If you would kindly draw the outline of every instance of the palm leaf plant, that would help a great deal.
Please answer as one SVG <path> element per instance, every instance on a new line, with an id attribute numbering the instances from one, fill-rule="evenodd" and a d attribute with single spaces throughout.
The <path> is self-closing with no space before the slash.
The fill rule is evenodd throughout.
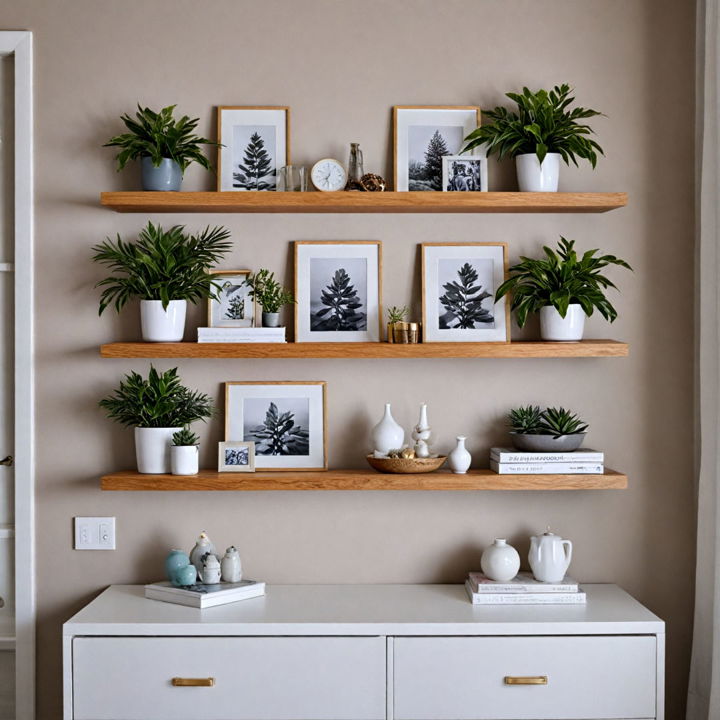
<path id="1" fill-rule="evenodd" d="M 364 330 L 366 326 L 366 314 L 358 311 L 363 305 L 352 282 L 351 278 L 344 268 L 339 268 L 335 272 L 331 281 L 321 292 L 321 303 L 323 307 L 314 313 L 312 330 L 325 331 L 349 331 Z"/>
<path id="2" fill-rule="evenodd" d="M 111 138 L 103 147 L 117 147 L 122 148 L 117 156 L 118 171 L 122 170 L 130 160 L 149 156 L 154 167 L 159 167 L 164 158 L 175 160 L 183 172 L 192 162 L 196 162 L 206 169 L 211 170 L 212 166 L 201 150 L 201 145 L 220 145 L 216 142 L 194 134 L 200 118 L 191 118 L 185 115 L 176 120 L 173 116 L 176 105 L 168 106 L 157 112 L 139 104 L 134 118 L 127 114 L 122 115 L 121 120 L 129 131 Z"/>
<path id="3" fill-rule="evenodd" d="M 579 159 L 587 160 L 595 169 L 598 153 L 604 154 L 599 144 L 590 137 L 594 131 L 583 121 L 603 114 L 598 111 L 581 107 L 569 108 L 575 100 L 569 84 L 562 84 L 549 91 L 542 89 L 533 92 L 524 86 L 522 93 L 506 92 L 506 96 L 517 104 L 517 111 L 511 111 L 503 107 L 498 107 L 485 113 L 491 121 L 476 129 L 465 138 L 466 144 L 462 150 L 463 153 L 483 145 L 488 155 L 497 153 L 500 160 L 506 157 L 512 158 L 518 155 L 534 153 L 541 164 L 548 153 L 558 153 L 568 165 L 572 161 L 577 167 Z"/>
<path id="4" fill-rule="evenodd" d="M 251 433 L 256 439 L 256 453 L 263 455 L 306 455 L 309 451 L 309 435 L 308 431 L 295 423 L 295 414 L 289 411 L 280 413 L 276 403 L 271 402 L 267 411 L 264 423 L 254 428 Z"/>
<path id="5" fill-rule="evenodd" d="M 617 287 L 603 273 L 604 269 L 613 265 L 632 270 L 631 266 L 625 261 L 612 255 L 597 256 L 598 249 L 588 250 L 580 257 L 574 249 L 575 241 L 561 237 L 556 251 L 546 246 L 543 247 L 544 257 L 537 259 L 521 256 L 520 262 L 509 269 L 510 277 L 498 287 L 495 297 L 496 302 L 508 293 L 512 293 L 512 309 L 517 311 L 517 324 L 523 328 L 529 314 L 539 312 L 542 307 L 551 306 L 557 310 L 561 317 L 565 319 L 570 304 L 579 304 L 586 315 L 590 317 L 595 309 L 608 321 L 613 322 L 617 316 L 617 311 L 604 294 L 606 289 Z"/>
<path id="6" fill-rule="evenodd" d="M 457 272 L 459 280 L 453 280 L 443 285 L 444 294 L 439 299 L 446 312 L 441 319 L 441 327 L 456 329 L 475 329 L 475 323 L 486 323 L 493 322 L 493 315 L 487 310 L 482 307 L 483 300 L 492 297 L 490 293 L 486 292 L 478 282 L 478 272 L 466 261 Z"/>

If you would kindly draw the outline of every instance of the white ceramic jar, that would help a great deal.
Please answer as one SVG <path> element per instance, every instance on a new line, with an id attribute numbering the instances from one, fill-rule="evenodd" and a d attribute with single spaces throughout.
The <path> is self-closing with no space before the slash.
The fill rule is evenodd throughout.
<path id="1" fill-rule="evenodd" d="M 237 550 L 233 545 L 226 550 L 221 562 L 221 574 L 223 582 L 233 583 L 240 582 L 242 578 L 242 573 L 241 560 Z"/>
<path id="2" fill-rule="evenodd" d="M 456 436 L 456 447 L 449 453 L 447 460 L 448 465 L 453 473 L 458 474 L 466 474 L 471 464 L 472 459 L 471 455 L 465 446 L 466 436 Z"/>
<path id="3" fill-rule="evenodd" d="M 484 574 L 490 579 L 497 582 L 508 582 L 517 576 L 520 566 L 520 557 L 517 551 L 503 539 L 495 539 L 492 545 L 486 548 L 483 553 L 481 559 L 481 568 Z"/>
<path id="4" fill-rule="evenodd" d="M 178 342 L 183 340 L 187 300 L 171 300 L 168 306 L 163 309 L 161 300 L 142 300 L 140 304 L 142 336 L 146 342 Z"/>
<path id="5" fill-rule="evenodd" d="M 144 428 L 136 427 L 134 433 L 137 465 L 139 473 L 148 474 L 168 474 L 171 470 L 170 449 L 172 445 L 172 436 L 183 428 L 178 427 L 172 428 Z"/>
<path id="6" fill-rule="evenodd" d="M 171 473 L 174 475 L 196 475 L 199 471 L 199 445 L 193 445 L 179 446 L 173 445 L 170 450 L 171 456 Z"/>
<path id="7" fill-rule="evenodd" d="M 202 582 L 206 584 L 217 584 L 220 582 L 221 574 L 221 567 L 217 557 L 211 554 L 205 558 L 202 567 Z"/>
<path id="8" fill-rule="evenodd" d="M 561 157 L 559 153 L 548 153 L 541 164 L 535 153 L 516 155 L 516 168 L 519 190 L 527 192 L 554 192 L 558 191 L 560 162 Z"/>
<path id="9" fill-rule="evenodd" d="M 548 341 L 575 342 L 582 340 L 586 315 L 580 304 L 574 303 L 568 306 L 566 317 L 562 318 L 559 312 L 551 305 L 540 308 L 540 329 L 541 339 Z"/>
<path id="10" fill-rule="evenodd" d="M 386 403 L 383 417 L 379 423 L 373 428 L 371 435 L 372 450 L 386 455 L 390 450 L 403 448 L 405 434 L 403 429 L 394 419 L 391 412 L 391 407 L 390 403 Z"/>

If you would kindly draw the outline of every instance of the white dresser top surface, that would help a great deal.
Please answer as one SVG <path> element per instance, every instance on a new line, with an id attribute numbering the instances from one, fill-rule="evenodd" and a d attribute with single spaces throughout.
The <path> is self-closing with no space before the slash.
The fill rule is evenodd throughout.
<path id="1" fill-rule="evenodd" d="M 664 632 L 664 622 L 615 585 L 581 585 L 587 595 L 587 605 L 474 606 L 470 603 L 463 585 L 268 585 L 266 596 L 201 610 L 144 598 L 144 585 L 118 585 L 110 587 L 63 625 L 64 635 L 244 635 L 488 635 L 519 634 L 535 635 L 558 634 L 652 634 Z"/>

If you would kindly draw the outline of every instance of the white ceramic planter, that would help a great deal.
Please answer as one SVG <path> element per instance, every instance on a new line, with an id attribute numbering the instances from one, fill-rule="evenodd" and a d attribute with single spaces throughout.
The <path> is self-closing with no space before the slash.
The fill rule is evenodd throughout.
<path id="1" fill-rule="evenodd" d="M 497 582 L 508 582 L 517 576 L 520 566 L 520 557 L 515 548 L 507 544 L 506 539 L 495 539 L 492 545 L 486 548 L 483 553 L 481 559 L 481 568 L 484 574 L 490 579 Z"/>
<path id="2" fill-rule="evenodd" d="M 178 342 L 183 340 L 187 300 L 171 300 L 167 309 L 163 309 L 161 300 L 142 300 L 140 304 L 142 335 L 144 341 L 151 342 Z"/>
<path id="3" fill-rule="evenodd" d="M 567 342 L 580 341 L 584 332 L 585 314 L 580 304 L 570 304 L 564 319 L 553 306 L 545 306 L 540 309 L 540 332 L 542 340 Z"/>
<path id="4" fill-rule="evenodd" d="M 199 470 L 199 445 L 179 446 L 172 445 L 170 449 L 171 467 L 171 473 L 174 475 L 196 475 Z"/>
<path id="5" fill-rule="evenodd" d="M 560 161 L 561 157 L 559 153 L 548 153 L 541 165 L 535 153 L 516 155 L 516 168 L 519 190 L 526 192 L 558 192 Z"/>
<path id="6" fill-rule="evenodd" d="M 167 474 L 171 471 L 170 452 L 173 434 L 181 430 L 181 427 L 169 428 L 142 428 L 136 427 L 134 432 L 137 464 L 139 473 L 148 474 Z"/>

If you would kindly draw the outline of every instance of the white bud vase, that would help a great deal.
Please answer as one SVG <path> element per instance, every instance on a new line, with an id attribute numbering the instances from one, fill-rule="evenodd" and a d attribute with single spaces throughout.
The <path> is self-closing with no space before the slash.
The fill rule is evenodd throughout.
<path id="1" fill-rule="evenodd" d="M 386 403 L 383 417 L 379 423 L 374 427 L 371 433 L 371 438 L 372 450 L 385 454 L 394 449 L 398 449 L 403 446 L 405 433 L 403 429 L 394 419 L 391 412 L 391 407 L 390 403 Z"/>
<path id="2" fill-rule="evenodd" d="M 453 473 L 458 474 L 465 474 L 470 467 L 472 458 L 465 446 L 466 436 L 457 436 L 457 446 L 449 453 L 447 460 L 448 465 Z"/>
<path id="3" fill-rule="evenodd" d="M 508 582 L 517 576 L 520 566 L 520 557 L 516 549 L 506 543 L 506 539 L 495 539 L 492 545 L 486 548 L 483 553 L 481 559 L 481 568 L 486 577 L 497 582 Z"/>

